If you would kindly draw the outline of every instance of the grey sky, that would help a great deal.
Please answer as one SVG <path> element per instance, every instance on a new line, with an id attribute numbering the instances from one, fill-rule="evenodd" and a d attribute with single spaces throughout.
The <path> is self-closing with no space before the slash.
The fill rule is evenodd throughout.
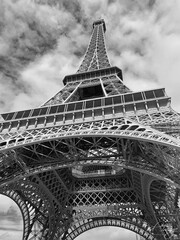
<path id="1" fill-rule="evenodd" d="M 62 86 L 62 80 L 65 75 L 75 73 L 82 59 L 88 43 L 92 28 L 91 26 L 93 21 L 101 17 L 105 19 L 107 27 L 106 38 L 106 43 L 109 56 L 112 65 L 116 65 L 122 69 L 124 74 L 124 82 L 133 90 L 149 89 L 159 87 L 166 87 L 167 94 L 172 97 L 174 109 L 179 110 L 179 102 L 180 56 L 180 27 L 179 23 L 180 19 L 180 2 L 177 0 L 167 1 L 153 0 L 108 0 L 78 0 L 74 1 L 70 0 L 63 1 L 57 0 L 49 1 L 52 4 L 37 4 L 32 0 L 1 0 L 0 5 L 0 106 L 1 112 L 28 108 L 39 106 L 57 92 Z M 38 0 L 38 2 L 49 2 L 46 0 Z"/>
<path id="2" fill-rule="evenodd" d="M 160 87 L 165 87 L 168 95 L 172 97 L 172 105 L 175 110 L 180 111 L 180 96 L 179 92 L 180 80 L 180 0 L 127 0 L 50 0 L 0 0 L 0 108 L 1 112 L 12 111 L 39 106 L 62 88 L 62 80 L 65 75 L 75 73 L 82 59 L 89 41 L 92 28 L 92 22 L 100 17 L 105 19 L 107 28 L 106 35 L 106 44 L 111 64 L 122 68 L 124 75 L 124 81 L 131 89 L 135 91 Z M 110 234 L 108 239 L 116 240 L 116 237 L 112 238 Z M 110 231 L 111 235 L 115 231 Z"/>

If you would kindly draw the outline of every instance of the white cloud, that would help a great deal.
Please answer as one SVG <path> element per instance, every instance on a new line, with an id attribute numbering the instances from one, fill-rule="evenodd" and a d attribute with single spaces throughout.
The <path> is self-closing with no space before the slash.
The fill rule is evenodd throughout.
<path id="1" fill-rule="evenodd" d="M 0 2 L 0 7 L 2 14 L 0 17 L 0 69 L 1 73 L 0 90 L 0 106 L 3 111 L 15 110 L 30 107 L 38 106 L 49 96 L 47 89 L 51 89 L 50 94 L 62 86 L 61 81 L 57 83 L 59 69 L 63 70 L 69 62 L 69 68 L 71 69 L 73 65 L 68 60 L 70 51 L 60 51 L 57 49 L 68 49 L 68 37 L 66 37 L 66 41 L 63 41 L 63 37 L 65 38 L 65 34 L 68 33 L 75 23 L 74 18 L 68 11 L 65 12 L 59 9 L 45 5 L 40 5 L 36 4 L 32 1 L 18 1 L 4 0 Z M 60 35 L 64 36 L 60 39 Z M 67 60 L 65 65 L 65 60 Z"/>
<path id="2" fill-rule="evenodd" d="M 12 231 L 7 230 L 9 231 L 1 231 L 0 229 L 0 240 L 13 240 L 11 239 L 15 240 L 19 240 L 22 239 L 22 232 Z"/>
<path id="3" fill-rule="evenodd" d="M 1 22 L 7 21 L 0 35 L 0 56 L 6 57 L 7 62 L 5 70 L 13 74 L 15 70 L 16 80 L 12 80 L 11 76 L 7 78 L 3 67 L 2 77 L 5 79 L 0 82 L 0 85 L 3 85 L 0 91 L 0 104 L 3 111 L 14 110 L 38 106 L 44 102 L 62 87 L 62 80 L 65 75 L 75 73 L 82 59 L 83 53 L 89 41 L 89 37 L 92 21 L 101 17 L 105 17 L 107 28 L 106 36 L 107 40 L 107 47 L 112 65 L 116 65 L 124 70 L 124 81 L 133 90 L 137 90 L 138 85 L 143 88 L 138 90 L 154 88 L 160 86 L 168 88 L 166 90 L 173 99 L 173 105 L 178 111 L 180 108 L 178 103 L 180 99 L 178 91 L 180 72 L 179 67 L 180 61 L 179 57 L 180 47 L 180 28 L 178 23 L 180 19 L 179 13 L 180 7 L 179 1 L 174 0 L 170 2 L 166 0 L 162 2 L 158 0 L 144 1 L 137 0 L 103 1 L 62 1 L 58 6 L 38 5 L 30 1 L 25 2 L 20 0 L 14 4 L 12 0 L 2 1 L 4 12 L 4 18 L 1 17 Z M 17 46 L 13 46 L 13 41 L 18 39 L 22 36 L 27 36 Z M 48 45 L 51 41 L 57 41 L 52 50 Z M 43 40 L 38 38 L 38 32 L 43 36 Z M 26 48 L 33 48 L 33 52 L 28 50 L 26 55 Z M 24 55 L 26 57 L 25 62 L 22 61 Z M 12 52 L 13 59 L 8 55 Z M 48 49 L 43 51 L 42 46 Z M 72 10 L 78 10 L 78 13 Z M 48 38 L 52 35 L 51 39 Z"/>
<path id="4" fill-rule="evenodd" d="M 11 205 L 15 204 L 15 202 L 11 199 L 8 197 L 4 195 L 1 195 L 0 193 L 0 210 L 2 210 L 6 212 L 9 208 Z"/>

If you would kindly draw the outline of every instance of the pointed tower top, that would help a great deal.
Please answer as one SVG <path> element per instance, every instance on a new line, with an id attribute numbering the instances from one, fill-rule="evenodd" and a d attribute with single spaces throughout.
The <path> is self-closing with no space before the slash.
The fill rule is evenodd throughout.
<path id="1" fill-rule="evenodd" d="M 98 25 L 103 24 L 103 29 L 105 33 L 106 31 L 106 25 L 104 19 L 100 19 L 93 22 L 93 27 L 94 29 L 95 25 Z"/>
<path id="2" fill-rule="evenodd" d="M 106 28 L 105 21 L 102 19 L 100 19 L 93 22 L 93 30 L 90 42 L 89 44 L 83 60 L 77 72 L 87 72 L 100 69 L 106 68 L 111 66 L 108 58 L 106 50 L 104 34 L 106 30 Z"/>

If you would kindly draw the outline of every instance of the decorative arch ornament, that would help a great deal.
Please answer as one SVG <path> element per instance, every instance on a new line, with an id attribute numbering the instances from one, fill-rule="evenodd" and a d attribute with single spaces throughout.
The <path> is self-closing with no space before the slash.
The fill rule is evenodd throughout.
<path id="1" fill-rule="evenodd" d="M 137 234 L 143 237 L 148 240 L 156 240 L 156 238 L 152 236 L 151 230 L 145 221 L 144 223 L 142 219 L 132 218 L 134 219 L 122 219 L 107 217 L 103 217 L 105 218 L 96 218 L 87 220 L 80 222 L 78 222 L 71 227 L 68 231 L 65 237 L 66 237 L 67 240 L 71 240 L 76 238 L 77 237 L 81 234 L 91 229 L 93 229 L 99 227 L 107 226 L 118 227 L 126 229 L 132 231 Z"/>

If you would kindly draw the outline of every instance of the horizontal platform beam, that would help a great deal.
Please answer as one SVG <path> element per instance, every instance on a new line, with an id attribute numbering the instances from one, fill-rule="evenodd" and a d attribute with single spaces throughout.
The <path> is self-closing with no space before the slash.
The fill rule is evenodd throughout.
<path id="1" fill-rule="evenodd" d="M 22 111 L 3 114 L 2 115 L 5 121 L 0 123 L 0 131 L 2 134 L 6 132 L 11 132 L 48 127 L 70 124 L 87 122 L 92 121 L 103 120 L 108 118 L 112 118 L 132 116 L 141 115 L 147 113 L 163 111 L 163 108 L 167 108 L 170 107 L 170 98 L 165 95 L 164 89 L 155 89 L 157 90 L 146 91 L 119 95 L 82 101 L 63 104 L 44 107 Z"/>
<path id="2" fill-rule="evenodd" d="M 65 85 L 69 82 L 80 81 L 87 80 L 93 78 L 101 77 L 106 76 L 113 74 L 117 74 L 118 77 L 122 80 L 123 80 L 122 71 L 117 67 L 111 67 L 107 68 L 96 70 L 86 72 L 82 72 L 70 75 L 65 76 L 65 78 L 63 80 L 64 85 Z"/>

